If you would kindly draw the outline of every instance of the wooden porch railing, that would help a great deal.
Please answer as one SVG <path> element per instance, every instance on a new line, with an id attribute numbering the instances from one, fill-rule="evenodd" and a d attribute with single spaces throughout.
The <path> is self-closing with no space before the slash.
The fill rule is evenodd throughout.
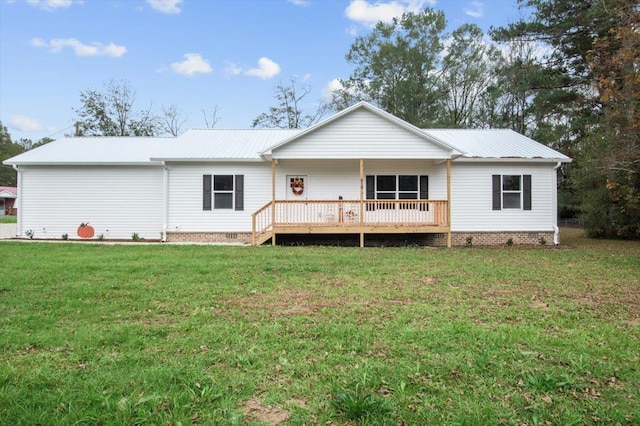
<path id="1" fill-rule="evenodd" d="M 274 228 L 279 226 L 330 227 L 340 227 L 373 226 L 377 227 L 420 226 L 426 226 L 449 227 L 447 200 L 307 200 L 303 201 L 291 200 L 276 200 L 265 205 L 252 215 L 253 244 L 260 244 L 268 239 Z"/>

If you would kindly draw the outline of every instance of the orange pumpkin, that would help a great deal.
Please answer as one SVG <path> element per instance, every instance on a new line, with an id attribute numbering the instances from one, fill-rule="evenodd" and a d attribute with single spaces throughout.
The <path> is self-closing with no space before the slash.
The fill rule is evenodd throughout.
<path id="1" fill-rule="evenodd" d="M 91 238 L 94 236 L 95 232 L 94 228 L 87 223 L 81 223 L 77 230 L 77 235 L 82 238 Z"/>

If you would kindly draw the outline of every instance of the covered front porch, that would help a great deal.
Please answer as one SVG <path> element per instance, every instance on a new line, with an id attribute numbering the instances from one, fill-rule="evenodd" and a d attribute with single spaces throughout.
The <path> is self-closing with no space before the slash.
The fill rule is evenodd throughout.
<path id="1" fill-rule="evenodd" d="M 455 148 L 427 134 L 418 128 L 366 103 L 359 103 L 301 132 L 261 153 L 262 158 L 271 162 L 271 200 L 252 214 L 252 244 L 257 245 L 270 241 L 275 245 L 279 234 L 359 234 L 361 247 L 367 234 L 447 234 L 447 246 L 451 246 L 451 160 L 461 155 Z"/>
<path id="2" fill-rule="evenodd" d="M 379 198 L 390 194 L 386 192 L 376 192 L 367 187 L 373 178 L 365 173 L 365 161 L 361 159 L 355 164 L 359 164 L 359 191 L 359 198 L 318 199 L 306 198 L 306 191 L 293 198 L 281 199 L 275 195 L 282 193 L 277 191 L 278 163 L 272 159 L 272 200 L 252 214 L 252 245 L 260 245 L 270 241 L 275 246 L 278 235 L 289 234 L 356 234 L 360 236 L 360 246 L 364 247 L 366 234 L 446 234 L 447 247 L 451 246 L 450 208 L 451 188 L 451 160 L 446 160 L 440 164 L 444 173 L 442 181 L 447 187 L 435 192 L 447 198 L 429 199 L 427 190 L 419 191 L 417 185 L 414 192 L 399 192 L 394 194 L 392 199 Z M 429 179 L 425 176 L 410 176 L 402 175 L 414 184 L 426 184 Z M 353 182 L 355 189 L 358 184 L 357 177 Z M 280 177 L 287 176 L 285 171 Z"/>

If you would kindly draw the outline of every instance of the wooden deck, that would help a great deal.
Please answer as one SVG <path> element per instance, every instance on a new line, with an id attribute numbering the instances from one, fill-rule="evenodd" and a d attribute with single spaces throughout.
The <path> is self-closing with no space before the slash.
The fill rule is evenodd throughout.
<path id="1" fill-rule="evenodd" d="M 252 245 L 259 245 L 271 239 L 274 245 L 277 234 L 360 234 L 361 247 L 364 243 L 364 235 L 376 233 L 450 233 L 448 202 L 444 200 L 308 200 L 302 201 L 278 200 L 266 204 L 252 215 Z"/>

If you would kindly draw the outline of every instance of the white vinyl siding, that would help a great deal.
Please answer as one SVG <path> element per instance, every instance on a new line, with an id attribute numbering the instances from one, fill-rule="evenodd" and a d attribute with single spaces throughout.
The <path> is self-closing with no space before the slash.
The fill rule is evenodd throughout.
<path id="1" fill-rule="evenodd" d="M 472 231 L 551 231 L 556 223 L 555 198 L 555 171 L 552 164 L 527 164 L 481 163 L 475 164 L 467 162 L 452 163 L 452 218 L 451 222 L 452 230 L 457 232 Z M 531 210 L 504 208 L 500 210 L 493 210 L 492 199 L 492 175 L 531 175 L 532 186 L 531 191 Z"/>
<path id="2" fill-rule="evenodd" d="M 360 194 L 360 179 L 359 160 L 340 160 L 322 161 L 300 160 L 281 160 L 276 167 L 276 199 L 287 199 L 286 191 L 291 191 L 287 177 L 293 175 L 307 175 L 304 193 L 299 197 L 303 199 L 324 200 L 338 200 L 341 195 L 346 200 L 359 200 Z M 429 175 L 429 195 L 430 199 L 446 200 L 446 164 L 436 164 L 430 160 L 364 160 L 364 175 Z"/>
<path id="3" fill-rule="evenodd" d="M 50 238 L 59 239 L 65 233 L 71 239 L 80 238 L 76 235 L 79 224 L 88 222 L 94 228 L 96 237 L 102 234 L 107 239 L 130 239 L 134 232 L 146 239 L 160 239 L 162 230 L 163 206 L 163 172 L 161 167 L 22 167 L 21 234 L 30 229 L 34 231 L 35 238 Z"/>
<path id="4" fill-rule="evenodd" d="M 283 159 L 357 159 L 361 158 L 370 159 L 407 159 L 426 158 L 441 159 L 450 157 L 451 151 L 429 141 L 427 136 L 418 135 L 365 109 L 359 109 L 326 125 L 274 150 L 272 158 Z"/>
<path id="5" fill-rule="evenodd" d="M 251 232 L 251 214 L 271 200 L 271 163 L 264 163 L 212 163 L 190 164 L 168 163 L 169 183 L 168 232 Z M 203 210 L 203 175 L 231 175 L 235 176 L 244 175 L 244 210 L 240 211 L 230 208 Z"/>

